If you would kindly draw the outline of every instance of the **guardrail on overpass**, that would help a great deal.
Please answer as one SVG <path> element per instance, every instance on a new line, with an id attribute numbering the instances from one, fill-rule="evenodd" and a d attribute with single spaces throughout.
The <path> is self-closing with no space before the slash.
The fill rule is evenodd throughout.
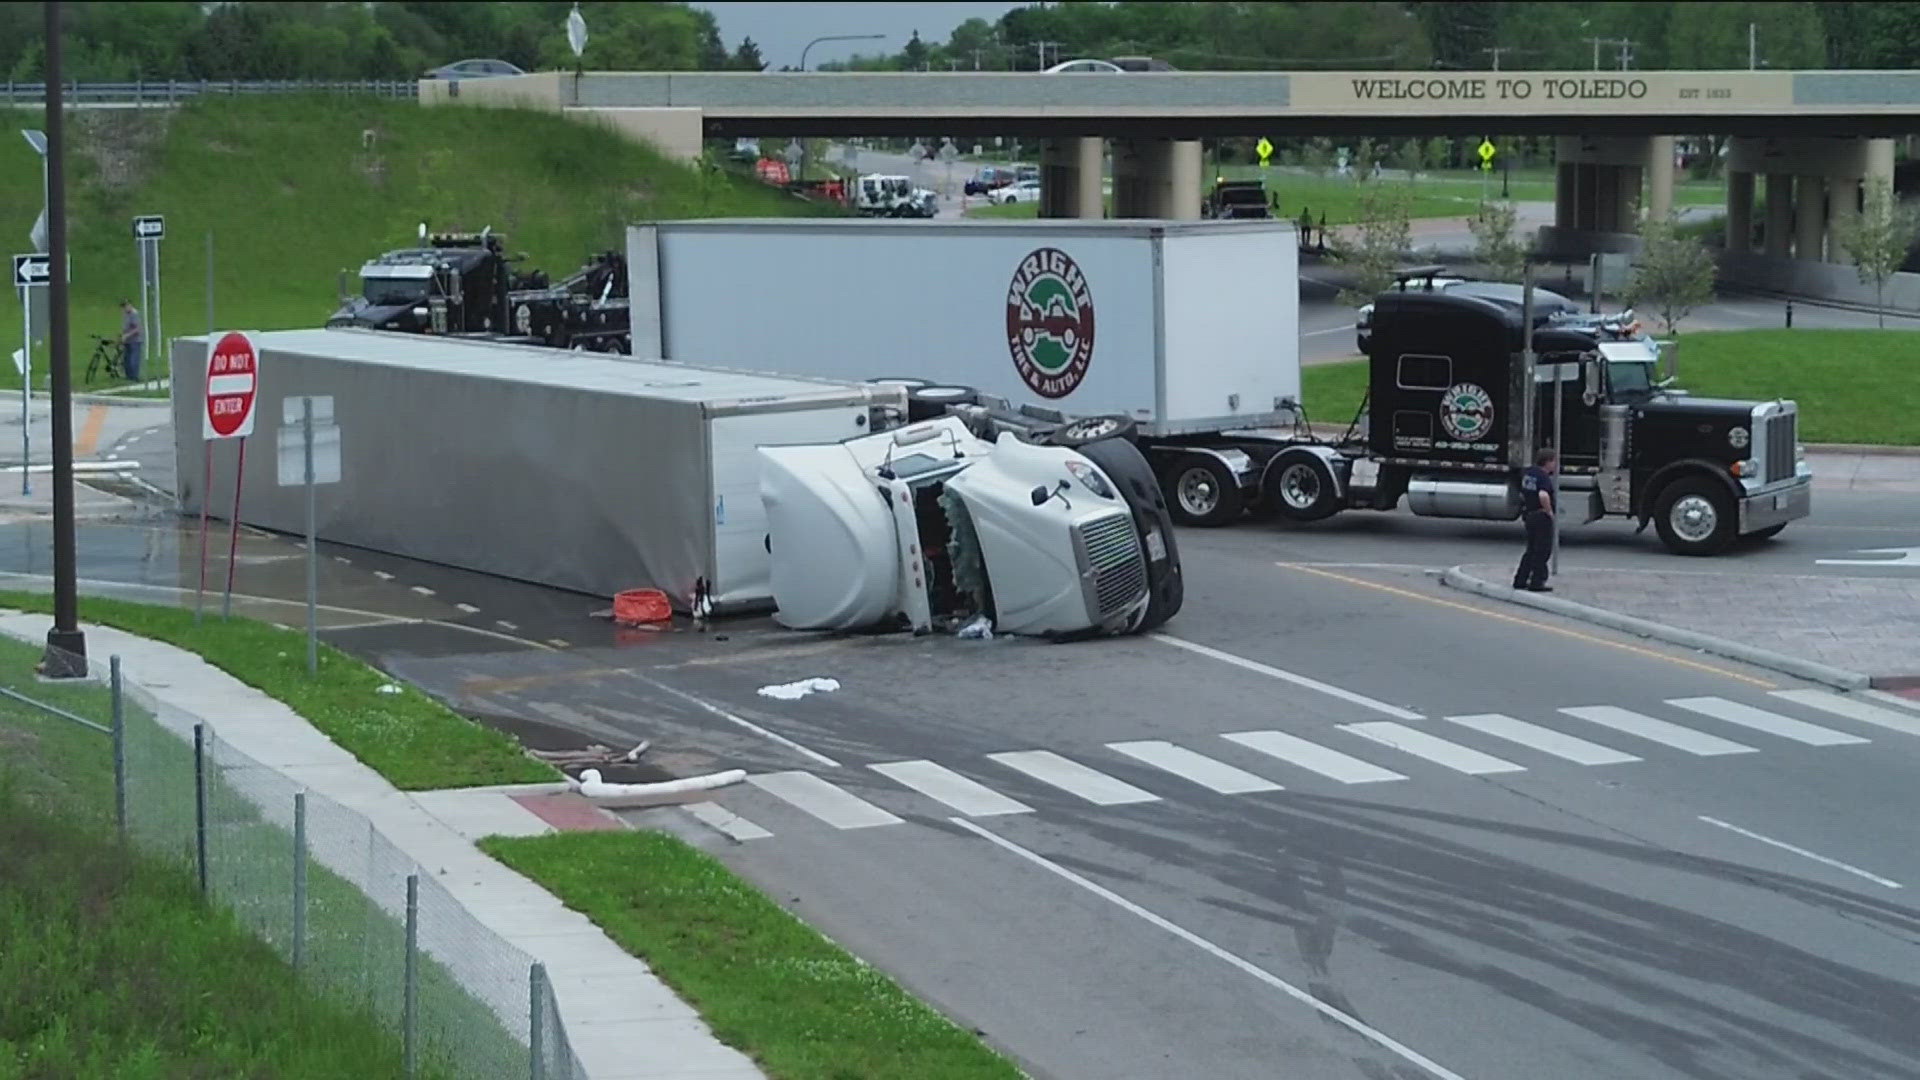
<path id="1" fill-rule="evenodd" d="M 382 97 L 418 99 L 418 81 L 410 80 L 139 80 L 124 82 L 87 82 L 73 81 L 63 84 L 63 101 L 74 106 L 164 106 L 204 94 L 238 94 L 323 92 L 367 94 Z M 0 85 L 0 104 L 8 106 L 32 106 L 45 104 L 46 83 L 6 81 Z"/>

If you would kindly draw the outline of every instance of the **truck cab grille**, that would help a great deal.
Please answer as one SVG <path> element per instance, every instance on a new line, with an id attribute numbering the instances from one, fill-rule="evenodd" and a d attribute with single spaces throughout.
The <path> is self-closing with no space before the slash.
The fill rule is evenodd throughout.
<path id="1" fill-rule="evenodd" d="M 1076 527 L 1093 576 L 1100 617 L 1104 618 L 1121 612 L 1136 602 L 1146 590 L 1148 574 L 1131 514 L 1120 513 Z"/>
<path id="2" fill-rule="evenodd" d="M 1766 423 L 1766 457 L 1764 477 L 1766 482 L 1773 482 L 1792 478 L 1796 474 L 1797 454 L 1797 412 L 1782 412 L 1769 417 Z"/>

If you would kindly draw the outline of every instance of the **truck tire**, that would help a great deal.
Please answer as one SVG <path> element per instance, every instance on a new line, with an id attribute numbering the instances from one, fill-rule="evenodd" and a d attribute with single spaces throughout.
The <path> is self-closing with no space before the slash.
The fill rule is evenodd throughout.
<path id="1" fill-rule="evenodd" d="M 1157 565 L 1148 552 L 1149 604 L 1145 617 L 1134 632 L 1146 633 L 1162 625 L 1178 613 L 1183 604 L 1184 590 L 1180 560 L 1165 499 L 1151 465 L 1137 447 L 1126 439 L 1108 438 L 1077 447 L 1078 452 L 1094 463 L 1113 483 L 1136 517 L 1136 522 L 1145 519 L 1158 531 L 1167 557 Z"/>
<path id="2" fill-rule="evenodd" d="M 1292 450 L 1282 452 L 1269 465 L 1262 476 L 1262 497 L 1267 509 L 1288 521 L 1304 523 L 1319 521 L 1331 516 L 1340 509 L 1335 478 L 1326 462 L 1320 457 L 1307 451 Z"/>
<path id="3" fill-rule="evenodd" d="M 1042 439 L 1044 445 L 1077 449 L 1095 443 L 1110 439 L 1131 440 L 1135 433 L 1137 425 L 1129 416 L 1114 414 L 1083 417 L 1068 422 L 1046 432 Z"/>
<path id="4" fill-rule="evenodd" d="M 1758 542 L 1768 540 L 1777 535 L 1785 528 L 1787 523 L 1782 522 L 1756 531 L 1743 537 L 1749 541 Z"/>
<path id="5" fill-rule="evenodd" d="M 1709 477 L 1696 475 L 1678 478 L 1662 490 L 1656 502 L 1654 521 L 1661 540 L 1672 553 L 1691 556 L 1710 556 L 1724 551 L 1735 538 L 1738 522 L 1733 500 L 1724 485 Z"/>
<path id="6" fill-rule="evenodd" d="M 1226 464 L 1214 456 L 1203 454 L 1189 454 L 1176 459 L 1164 474 L 1163 488 L 1171 516 L 1177 524 L 1201 527 L 1219 527 L 1238 520 L 1243 510 L 1243 501 L 1237 478 Z"/>
<path id="7" fill-rule="evenodd" d="M 945 415 L 949 406 L 973 404 L 977 403 L 977 393 L 973 388 L 959 385 L 931 384 L 908 389 L 908 422 L 913 423 Z"/>

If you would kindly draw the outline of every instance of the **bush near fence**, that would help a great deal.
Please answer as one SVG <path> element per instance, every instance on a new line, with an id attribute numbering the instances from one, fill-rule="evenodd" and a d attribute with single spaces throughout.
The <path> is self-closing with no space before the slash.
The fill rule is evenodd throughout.
<path id="1" fill-rule="evenodd" d="M 290 964 L 303 983 L 323 996 L 375 1021 L 400 1038 L 408 1076 L 459 1078 L 570 1078 L 583 1076 L 538 963 L 479 923 L 463 905 L 356 812 L 310 791 L 220 740 L 210 723 L 167 709 L 111 661 L 109 686 L 54 684 L 36 678 L 31 665 L 39 650 L 0 640 L 0 746 L 19 740 L 36 743 L 35 768 L 10 771 L 10 794 L 42 809 L 72 809 L 102 828 L 114 828 L 134 850 L 189 870 L 205 898 L 229 911 L 241 925 Z M 24 731 L 27 716 L 41 722 Z"/>

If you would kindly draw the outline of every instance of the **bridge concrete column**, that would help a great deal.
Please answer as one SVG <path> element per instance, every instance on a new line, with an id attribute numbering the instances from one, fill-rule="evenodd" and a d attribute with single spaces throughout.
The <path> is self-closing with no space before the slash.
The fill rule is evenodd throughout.
<path id="1" fill-rule="evenodd" d="M 1845 264 L 1851 260 L 1840 240 L 1842 224 L 1858 216 L 1861 207 L 1863 181 L 1857 178 L 1843 177 L 1830 177 L 1826 179 L 1825 202 L 1828 216 L 1826 261 Z"/>
<path id="2" fill-rule="evenodd" d="M 1796 182 L 1794 204 L 1795 235 L 1794 256 L 1799 259 L 1817 261 L 1823 259 L 1827 219 L 1826 208 L 1826 184 L 1822 176 L 1799 175 Z"/>
<path id="3" fill-rule="evenodd" d="M 1783 173 L 1768 173 L 1766 187 L 1766 202 L 1767 218 L 1765 226 L 1764 249 L 1766 255 L 1776 258 L 1788 258 L 1791 253 L 1791 235 L 1794 214 L 1792 186 L 1793 176 Z"/>
<path id="4" fill-rule="evenodd" d="M 1752 245 L 1752 215 L 1754 199 L 1754 173 L 1730 169 L 1727 174 L 1727 209 L 1725 246 L 1728 251 L 1743 254 L 1750 253 Z"/>
<path id="5" fill-rule="evenodd" d="M 1114 218 L 1199 219 L 1203 158 L 1200 141 L 1139 138 L 1113 141 L 1113 214 Z"/>
<path id="6" fill-rule="evenodd" d="M 1045 218 L 1100 219 L 1105 213 L 1103 189 L 1105 156 L 1105 141 L 1097 136 L 1046 140 L 1041 148 L 1041 201 L 1039 215 Z"/>
<path id="7" fill-rule="evenodd" d="M 1650 218 L 1663 220 L 1672 213 L 1675 176 L 1675 139 L 1670 134 L 1650 137 L 1646 167 L 1647 197 L 1646 209 Z"/>
<path id="8" fill-rule="evenodd" d="M 1559 162 L 1556 166 L 1555 209 L 1555 226 L 1562 229 L 1574 229 L 1578 211 L 1578 165 L 1571 162 Z"/>

